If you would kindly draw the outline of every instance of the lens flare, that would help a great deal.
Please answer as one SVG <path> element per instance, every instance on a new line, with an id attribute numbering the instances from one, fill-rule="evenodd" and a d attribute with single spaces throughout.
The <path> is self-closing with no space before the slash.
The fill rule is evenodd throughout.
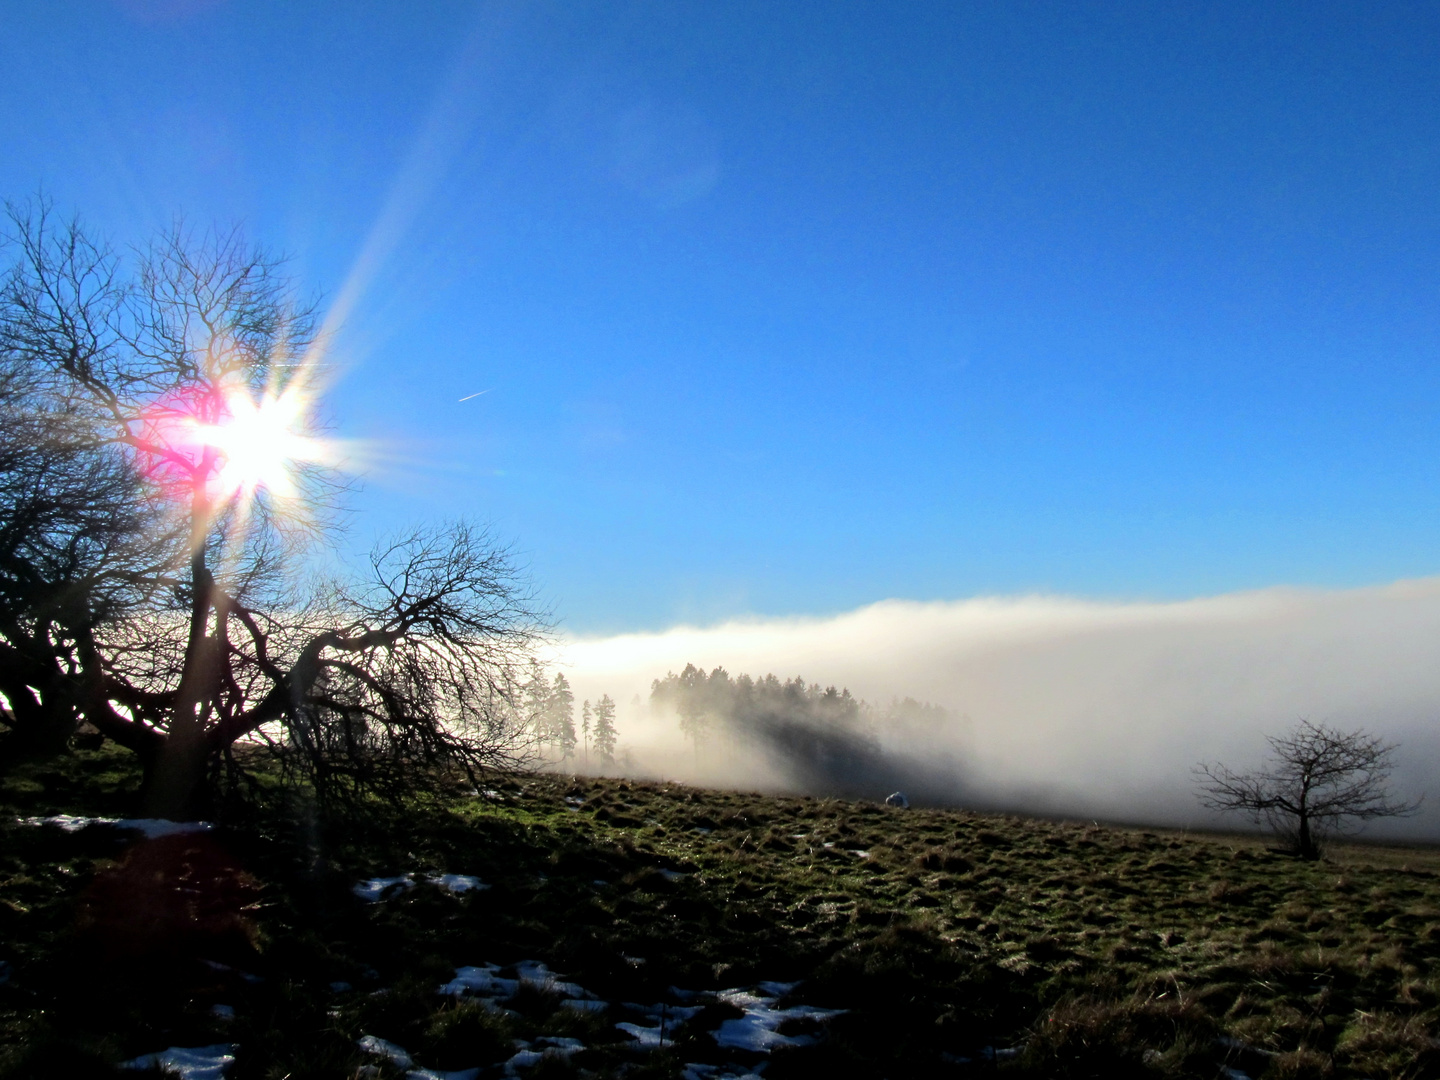
<path id="1" fill-rule="evenodd" d="M 334 463 L 328 441 L 309 433 L 311 397 L 302 386 L 294 384 L 280 391 L 266 391 L 255 397 L 245 386 L 204 386 L 172 394 L 146 411 L 136 443 L 146 477 L 176 496 L 201 496 L 211 503 L 254 498 L 262 491 L 282 501 L 297 495 L 296 472 L 307 463 Z"/>
<path id="2" fill-rule="evenodd" d="M 241 389 L 225 395 L 225 416 L 221 423 L 201 427 L 198 432 L 201 438 L 220 452 L 223 462 L 214 478 L 214 486 L 222 497 L 249 496 L 263 488 L 283 499 L 295 495 L 293 469 L 300 463 L 319 460 L 323 457 L 321 441 L 304 432 L 308 404 L 300 393 L 264 394 L 257 402 Z"/>

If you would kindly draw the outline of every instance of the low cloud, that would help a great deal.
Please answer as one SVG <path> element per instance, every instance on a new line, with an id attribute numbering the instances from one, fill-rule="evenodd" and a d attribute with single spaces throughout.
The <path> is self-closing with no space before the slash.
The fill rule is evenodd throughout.
<path id="1" fill-rule="evenodd" d="M 686 743 L 673 716 L 649 708 L 650 683 L 687 664 L 840 686 L 878 706 L 906 696 L 943 705 L 949 719 L 937 730 L 877 730 L 887 758 L 922 778 L 928 799 L 1064 815 L 1203 827 L 1222 823 L 1198 807 L 1190 769 L 1200 761 L 1222 761 L 1242 769 L 1260 763 L 1266 739 L 1303 718 L 1346 728 L 1363 727 L 1400 743 L 1394 782 L 1401 797 L 1431 794 L 1419 816 L 1371 825 L 1369 834 L 1440 838 L 1440 790 L 1434 786 L 1440 759 L 1440 578 L 1372 588 L 1332 591 L 1279 588 L 1171 603 L 1107 603 L 1041 596 L 926 603 L 887 601 L 829 618 L 760 619 L 564 643 L 560 657 L 580 699 L 608 693 L 620 704 L 618 726 L 629 769 L 641 774 L 748 788 L 803 789 L 780 749 Z M 890 776 L 875 776 L 878 799 Z"/>

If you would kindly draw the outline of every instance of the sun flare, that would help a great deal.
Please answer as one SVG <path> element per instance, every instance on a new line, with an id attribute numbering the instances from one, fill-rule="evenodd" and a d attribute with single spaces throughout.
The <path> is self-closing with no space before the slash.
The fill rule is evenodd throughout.
<path id="1" fill-rule="evenodd" d="M 336 463 L 331 441 L 311 433 L 312 395 L 297 382 L 281 391 L 264 391 L 257 397 L 244 385 L 196 390 L 162 402 L 147 412 L 141 444 L 147 475 L 167 489 L 203 495 L 210 502 L 255 498 L 262 491 L 282 501 L 298 495 L 296 474 L 306 463 Z"/>
<path id="2" fill-rule="evenodd" d="M 197 433 L 203 441 L 220 452 L 223 459 L 212 481 L 212 489 L 221 496 L 248 495 L 262 489 L 282 498 L 295 495 L 294 470 L 298 464 L 319 460 L 324 456 L 322 441 L 305 432 L 308 403 L 300 392 L 265 394 L 257 402 L 242 388 L 225 393 L 224 414 L 218 423 L 200 426 Z"/>

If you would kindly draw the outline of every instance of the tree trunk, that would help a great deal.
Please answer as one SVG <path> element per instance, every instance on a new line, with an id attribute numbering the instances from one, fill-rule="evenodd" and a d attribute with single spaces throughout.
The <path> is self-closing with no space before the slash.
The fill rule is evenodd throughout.
<path id="1" fill-rule="evenodd" d="M 1307 815 L 1303 814 L 1299 817 L 1297 841 L 1297 854 L 1302 858 L 1309 860 L 1319 859 L 1319 850 L 1315 843 Z"/>
<path id="2" fill-rule="evenodd" d="M 144 797 L 146 812 L 153 816 L 181 820 L 199 817 L 208 753 L 205 729 L 215 682 L 219 642 L 207 633 L 214 599 L 214 581 L 205 561 L 205 543 L 211 509 L 202 484 L 212 471 L 211 450 L 207 448 L 205 463 L 199 474 L 191 509 L 191 583 L 193 590 L 185 664 L 171 709 L 167 736 L 159 754 Z M 217 632 L 224 615 L 217 612 Z"/>
<path id="3" fill-rule="evenodd" d="M 177 738 L 171 735 L 146 764 L 142 798 L 145 813 L 150 816 L 175 820 L 193 820 L 202 816 L 208 800 L 205 784 L 208 759 L 204 738 Z"/>

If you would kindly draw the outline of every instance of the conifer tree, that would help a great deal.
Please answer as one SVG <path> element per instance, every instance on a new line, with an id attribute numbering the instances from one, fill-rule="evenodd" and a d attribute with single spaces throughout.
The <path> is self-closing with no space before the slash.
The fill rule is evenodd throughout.
<path id="1" fill-rule="evenodd" d="M 549 735 L 559 749 L 562 761 L 572 757 L 577 742 L 573 707 L 574 695 L 569 683 L 563 673 L 557 673 L 550 690 L 549 701 Z"/>
<path id="2" fill-rule="evenodd" d="M 616 731 L 614 723 L 615 711 L 615 703 L 607 693 L 597 703 L 594 710 L 594 746 L 605 763 L 613 765 L 616 746 Z"/>
<path id="3" fill-rule="evenodd" d="M 550 740 L 549 728 L 551 708 L 551 685 L 544 669 L 538 659 L 532 657 L 529 666 L 529 676 L 522 686 L 524 723 L 532 731 L 536 741 L 542 743 Z"/>
<path id="4" fill-rule="evenodd" d="M 584 755 L 584 763 L 588 768 L 588 755 L 592 726 L 592 710 L 590 701 L 586 699 L 583 703 L 581 717 L 581 727 Z"/>

